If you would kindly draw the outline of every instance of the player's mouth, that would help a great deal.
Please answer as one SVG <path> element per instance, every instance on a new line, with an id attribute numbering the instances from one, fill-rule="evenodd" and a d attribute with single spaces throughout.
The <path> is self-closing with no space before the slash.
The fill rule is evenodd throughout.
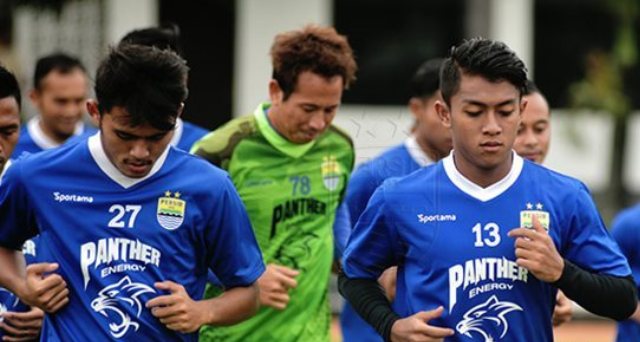
<path id="1" fill-rule="evenodd" d="M 495 141 L 487 141 L 489 142 L 484 142 L 480 144 L 480 146 L 484 152 L 497 152 L 502 149 L 503 145 L 501 142 Z"/>
<path id="2" fill-rule="evenodd" d="M 148 161 L 143 161 L 129 162 L 125 161 L 125 166 L 129 172 L 129 173 L 133 175 L 140 176 L 146 175 L 149 171 L 152 163 Z"/>

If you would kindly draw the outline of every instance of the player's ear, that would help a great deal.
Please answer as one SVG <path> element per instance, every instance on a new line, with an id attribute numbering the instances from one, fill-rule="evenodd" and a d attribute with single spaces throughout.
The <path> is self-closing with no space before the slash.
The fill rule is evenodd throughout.
<path id="1" fill-rule="evenodd" d="M 93 124 L 97 127 L 99 127 L 100 119 L 100 114 L 97 101 L 93 99 L 88 99 L 86 102 L 87 111 L 91 117 L 92 121 Z"/>
<path id="2" fill-rule="evenodd" d="M 279 105 L 283 100 L 284 96 L 284 92 L 275 79 L 271 79 L 269 83 L 269 91 L 270 101 L 272 105 Z"/>
<path id="3" fill-rule="evenodd" d="M 451 126 L 451 114 L 449 108 L 446 103 L 442 100 L 437 100 L 435 103 L 435 109 L 438 115 L 438 116 L 445 127 L 450 128 Z"/>
<path id="4" fill-rule="evenodd" d="M 181 102 L 179 107 L 178 110 L 177 117 L 181 117 L 182 114 L 185 106 L 184 103 L 185 102 Z"/>
<path id="5" fill-rule="evenodd" d="M 409 108 L 416 121 L 420 121 L 421 119 L 421 114 L 423 110 L 424 106 L 424 105 L 423 101 L 419 98 L 415 97 L 412 97 L 409 101 Z"/>
<path id="6" fill-rule="evenodd" d="M 522 114 L 526 108 L 528 104 L 528 100 L 524 97 L 522 97 L 520 101 L 520 113 Z"/>

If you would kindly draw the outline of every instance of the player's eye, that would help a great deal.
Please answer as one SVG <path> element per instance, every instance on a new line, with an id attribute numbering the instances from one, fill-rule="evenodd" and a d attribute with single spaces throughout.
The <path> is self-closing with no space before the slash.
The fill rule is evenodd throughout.
<path id="1" fill-rule="evenodd" d="M 148 137 L 147 140 L 152 141 L 158 141 L 165 137 L 167 133 L 160 133 L 162 134 L 158 134 Z"/>
<path id="2" fill-rule="evenodd" d="M 123 140 L 128 141 L 136 139 L 136 137 L 132 135 L 119 131 L 117 131 L 115 132 L 118 137 L 119 138 Z"/>
<path id="3" fill-rule="evenodd" d="M 487 312 L 485 311 L 479 311 L 474 313 L 475 318 L 477 318 L 482 316 Z"/>
<path id="4" fill-rule="evenodd" d="M 466 110 L 465 112 L 468 116 L 475 117 L 479 116 L 482 112 L 483 111 L 474 111 Z"/>

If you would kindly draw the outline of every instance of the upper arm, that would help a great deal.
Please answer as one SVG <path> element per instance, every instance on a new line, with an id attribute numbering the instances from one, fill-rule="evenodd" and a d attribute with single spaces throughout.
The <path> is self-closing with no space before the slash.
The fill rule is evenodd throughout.
<path id="1" fill-rule="evenodd" d="M 30 204 L 27 192 L 20 175 L 21 163 L 18 162 L 11 166 L 7 171 L 0 184 L 0 224 L 0 245 L 15 250 L 21 250 L 23 243 L 29 238 L 37 234 L 34 211 Z"/>

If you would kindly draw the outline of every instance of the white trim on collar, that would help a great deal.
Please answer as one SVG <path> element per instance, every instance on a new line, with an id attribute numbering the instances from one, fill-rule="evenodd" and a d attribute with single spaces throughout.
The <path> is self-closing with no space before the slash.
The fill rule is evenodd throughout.
<path id="1" fill-rule="evenodd" d="M 522 158 L 512 151 L 513 160 L 510 171 L 504 178 L 485 188 L 483 188 L 471 181 L 459 172 L 455 165 L 453 157 L 454 151 L 452 151 L 449 156 L 443 159 L 443 164 L 446 174 L 455 186 L 465 193 L 483 202 L 486 202 L 495 198 L 502 194 L 512 186 L 518 178 L 521 173 L 524 163 Z"/>
<path id="2" fill-rule="evenodd" d="M 46 135 L 42 129 L 39 124 L 41 119 L 40 116 L 36 116 L 28 121 L 27 126 L 27 130 L 32 139 L 36 145 L 44 150 L 46 150 L 58 147 L 61 145 Z M 76 125 L 73 135 L 76 136 L 82 134 L 84 131 L 84 124 L 81 120 Z"/>
<path id="3" fill-rule="evenodd" d="M 5 162 L 4 167 L 0 172 L 0 183 L 7 170 L 10 166 L 13 160 L 9 159 Z"/>
<path id="4" fill-rule="evenodd" d="M 176 120 L 175 126 L 173 132 L 173 136 L 170 145 L 176 147 L 180 141 L 184 130 L 183 120 L 179 117 Z"/>
<path id="5" fill-rule="evenodd" d="M 411 135 L 404 140 L 404 145 L 408 152 L 410 156 L 420 167 L 424 167 L 433 164 L 434 162 L 423 150 L 418 144 L 417 139 L 415 135 Z"/>
<path id="6" fill-rule="evenodd" d="M 108 158 L 102 145 L 100 131 L 94 135 L 88 138 L 88 147 L 91 155 L 98 166 L 109 178 L 124 188 L 127 189 L 151 177 L 158 172 L 163 165 L 167 157 L 170 147 L 168 144 L 167 147 L 154 164 L 150 171 L 146 176 L 139 178 L 131 178 L 121 173 L 111 162 Z"/>

